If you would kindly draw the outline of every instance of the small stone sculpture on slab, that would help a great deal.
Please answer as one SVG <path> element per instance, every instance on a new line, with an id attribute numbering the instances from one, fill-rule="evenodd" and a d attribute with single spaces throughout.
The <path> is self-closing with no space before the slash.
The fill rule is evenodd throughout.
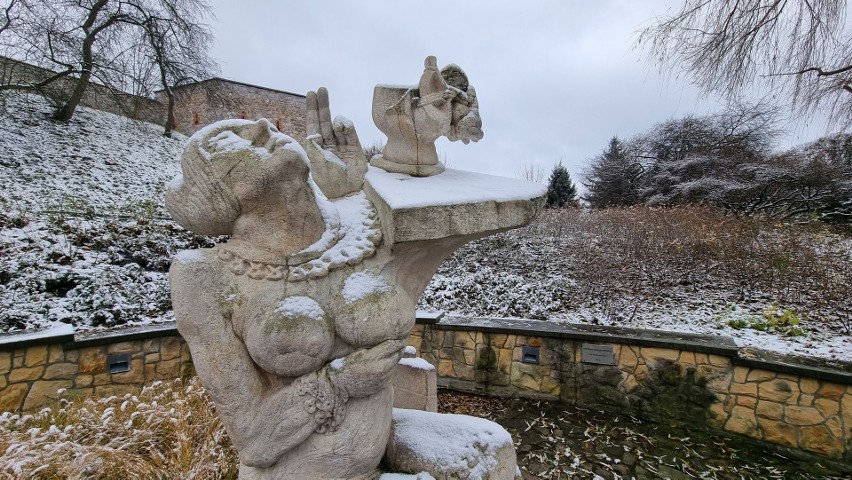
<path id="1" fill-rule="evenodd" d="M 442 172 L 445 168 L 438 158 L 434 142 L 443 135 L 452 141 L 475 142 L 482 138 L 483 134 L 476 92 L 462 68 L 451 64 L 438 71 L 436 57 L 430 56 L 425 59 L 425 69 L 417 86 L 403 86 L 377 85 L 374 90 L 372 113 L 375 124 L 388 138 L 382 153 L 369 161 L 372 165 L 394 173 L 404 173 L 414 176 L 431 176 Z"/>

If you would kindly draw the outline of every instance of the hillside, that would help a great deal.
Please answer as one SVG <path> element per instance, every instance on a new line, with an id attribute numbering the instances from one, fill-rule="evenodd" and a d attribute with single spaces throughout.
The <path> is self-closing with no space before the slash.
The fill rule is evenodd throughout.
<path id="1" fill-rule="evenodd" d="M 716 211 L 698 208 L 664 210 L 632 209 L 595 212 L 547 211 L 532 226 L 471 243 L 445 262 L 422 296 L 419 308 L 445 310 L 448 314 L 547 319 L 551 321 L 613 325 L 733 336 L 740 345 L 840 360 L 852 360 L 852 237 L 818 226 L 790 226 L 725 216 Z M 87 330 L 173 320 L 166 274 L 172 256 L 179 250 L 212 245 L 215 239 L 193 235 L 172 223 L 162 208 L 162 188 L 179 170 L 178 157 L 186 137 L 163 138 L 158 127 L 83 108 L 68 125 L 49 121 L 50 106 L 38 97 L 9 97 L 0 124 L 0 308 L 0 332 L 40 328 L 61 321 Z"/>

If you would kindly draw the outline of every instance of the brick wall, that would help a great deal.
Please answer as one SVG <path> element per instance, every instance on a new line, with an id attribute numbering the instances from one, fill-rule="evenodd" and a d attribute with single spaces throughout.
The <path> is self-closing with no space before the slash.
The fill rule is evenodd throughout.
<path id="1" fill-rule="evenodd" d="M 797 364 L 757 352 L 741 352 L 730 338 L 563 325 L 534 321 L 445 319 L 436 324 L 418 323 L 409 340 L 419 355 L 437 368 L 439 386 L 460 390 L 497 395 L 557 399 L 585 406 L 607 407 L 653 420 L 675 420 L 704 423 L 710 427 L 834 458 L 852 461 L 852 365 L 840 370 Z M 611 353 L 612 359 L 604 364 L 583 357 L 590 345 Z M 537 349 L 538 363 L 524 362 L 525 346 Z"/>
<path id="2" fill-rule="evenodd" d="M 175 108 L 176 130 L 189 135 L 203 127 L 219 120 L 237 118 L 255 120 L 261 118 L 267 118 L 283 132 L 301 142 L 305 136 L 305 96 L 216 78 L 175 89 Z M 165 102 L 165 97 L 160 93 L 158 98 Z"/>

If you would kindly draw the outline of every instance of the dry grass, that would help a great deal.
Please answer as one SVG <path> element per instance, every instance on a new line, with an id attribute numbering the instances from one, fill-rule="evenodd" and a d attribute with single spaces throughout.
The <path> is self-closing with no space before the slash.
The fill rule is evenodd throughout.
<path id="1" fill-rule="evenodd" d="M 171 383 L 158 382 L 144 389 L 137 395 L 116 396 L 100 399 L 80 399 L 72 402 L 64 401 L 57 407 L 46 408 L 34 415 L 3 413 L 0 417 L 0 452 L 6 452 L 0 459 L 0 478 L 31 479 L 235 479 L 237 475 L 237 455 L 222 427 L 215 409 L 197 379 L 177 380 Z"/>
<path id="2" fill-rule="evenodd" d="M 852 235 L 847 231 L 832 230 L 821 224 L 785 224 L 753 218 L 737 217 L 712 208 L 698 207 L 660 208 L 634 207 L 586 211 L 577 209 L 545 210 L 531 226 L 474 242 L 455 253 L 439 270 L 443 284 L 433 282 L 420 306 L 479 315 L 503 315 L 545 319 L 586 309 L 627 325 L 635 313 L 652 308 L 665 312 L 670 306 L 714 305 L 717 310 L 734 303 L 760 316 L 764 309 L 791 312 L 813 327 L 815 321 L 842 335 L 852 333 Z M 519 278 L 503 292 L 488 275 L 490 271 Z M 447 278 L 477 276 L 470 281 L 448 286 Z M 486 309 L 509 303 L 516 307 L 493 311 Z M 517 299 L 512 296 L 519 286 L 526 289 Z"/>

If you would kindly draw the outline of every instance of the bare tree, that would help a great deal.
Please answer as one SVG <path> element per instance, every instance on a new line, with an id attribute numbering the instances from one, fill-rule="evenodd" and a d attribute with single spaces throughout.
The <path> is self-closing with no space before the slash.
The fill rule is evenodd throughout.
<path id="1" fill-rule="evenodd" d="M 171 136 L 175 118 L 174 114 L 175 100 L 174 88 L 184 84 L 198 81 L 211 76 L 219 69 L 208 55 L 212 38 L 209 28 L 201 20 L 210 15 L 210 7 L 203 0 L 159 0 L 155 6 L 146 5 L 130 2 L 137 11 L 135 22 L 141 27 L 143 40 L 148 48 L 148 62 L 157 73 L 158 83 L 167 99 L 167 112 L 164 124 L 164 136 Z"/>
<path id="2" fill-rule="evenodd" d="M 165 91 L 170 105 L 165 133 L 170 135 L 174 107 L 171 88 L 183 82 L 197 80 L 215 71 L 217 67 L 207 54 L 212 37 L 203 21 L 210 11 L 205 0 L 12 0 L 0 21 L 0 35 L 7 34 L 0 42 L 3 53 L 47 69 L 44 75 L 2 82 L 0 89 L 34 91 L 51 96 L 57 104 L 53 117 L 59 120 L 69 120 L 82 100 L 90 83 L 94 80 L 114 91 L 148 96 L 159 84 Z"/>
<path id="3" fill-rule="evenodd" d="M 852 123 L 852 33 L 846 22 L 847 4 L 846 0 L 685 0 L 682 8 L 676 13 L 662 18 L 641 32 L 637 45 L 648 49 L 650 59 L 659 65 L 661 70 L 676 66 L 690 74 L 694 82 L 707 92 L 721 93 L 727 96 L 738 96 L 754 86 L 766 85 L 781 96 L 789 96 L 792 109 L 805 116 L 825 110 L 832 125 L 847 129 Z"/>
<path id="4" fill-rule="evenodd" d="M 517 175 L 520 179 L 531 182 L 538 183 L 542 183 L 545 178 L 545 172 L 539 165 L 531 164 L 526 164 L 518 170 Z"/>

